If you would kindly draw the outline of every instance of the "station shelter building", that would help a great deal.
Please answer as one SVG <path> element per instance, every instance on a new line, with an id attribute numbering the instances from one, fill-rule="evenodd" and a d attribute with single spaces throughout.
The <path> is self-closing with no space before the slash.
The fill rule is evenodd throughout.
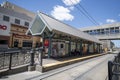
<path id="1" fill-rule="evenodd" d="M 80 52 L 78 53 L 85 55 L 83 54 L 96 53 L 100 53 L 101 49 L 101 41 L 100 41 L 96 38 L 77 29 L 60 21 L 55 19 L 52 17 L 41 12 L 38 12 L 38 13 L 34 19 L 33 20 L 27 32 L 28 35 L 37 36 L 42 37 L 43 49 L 44 47 L 45 51 L 48 55 L 48 57 L 54 57 L 61 56 L 72 55 L 72 52 L 77 51 L 75 52 Z"/>

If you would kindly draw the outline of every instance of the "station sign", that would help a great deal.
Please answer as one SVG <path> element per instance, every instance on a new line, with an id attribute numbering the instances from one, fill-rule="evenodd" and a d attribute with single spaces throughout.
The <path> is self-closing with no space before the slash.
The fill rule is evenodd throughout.
<path id="1" fill-rule="evenodd" d="M 0 35 L 5 36 L 10 36 L 10 26 L 11 28 L 10 23 L 2 21 L 0 21 Z"/>
<path id="2" fill-rule="evenodd" d="M 0 30 L 7 30 L 7 26 L 5 25 L 0 25 Z"/>
<path id="3" fill-rule="evenodd" d="M 33 38 L 32 37 L 28 35 L 26 35 L 14 34 L 14 37 L 17 38 L 29 39 Z"/>
<path id="4" fill-rule="evenodd" d="M 49 46 L 49 40 L 47 39 L 45 39 L 44 44 L 44 46 Z"/>

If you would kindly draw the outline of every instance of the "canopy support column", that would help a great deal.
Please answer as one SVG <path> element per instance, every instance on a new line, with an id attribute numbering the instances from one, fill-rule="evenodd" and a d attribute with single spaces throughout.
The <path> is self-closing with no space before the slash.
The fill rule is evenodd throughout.
<path id="1" fill-rule="evenodd" d="M 99 44 L 97 44 L 97 53 L 99 53 Z"/>
<path id="2" fill-rule="evenodd" d="M 95 46 L 93 42 L 93 53 L 95 53 Z"/>
<path id="3" fill-rule="evenodd" d="M 75 47 L 76 51 L 78 46 L 77 45 L 77 41 L 76 43 L 76 49 Z"/>
<path id="4" fill-rule="evenodd" d="M 88 42 L 87 47 L 87 54 L 89 54 L 89 48 L 90 44 Z"/>
<path id="5" fill-rule="evenodd" d="M 43 51 L 45 48 L 45 44 L 44 46 L 45 38 L 45 33 L 43 33 L 42 36 L 43 42 L 42 40 Z"/>
<path id="6" fill-rule="evenodd" d="M 52 51 L 52 39 L 55 34 L 56 33 L 52 33 L 49 37 L 49 44 L 48 53 L 48 57 L 49 59 Z"/>
<path id="7" fill-rule="evenodd" d="M 99 53 L 101 53 L 101 48 L 99 43 Z"/>
<path id="8" fill-rule="evenodd" d="M 51 54 L 52 48 L 52 39 L 53 38 L 49 37 L 49 44 L 48 53 L 48 57 L 49 59 Z"/>
<path id="9" fill-rule="evenodd" d="M 69 41 L 68 47 L 69 57 L 71 54 L 71 37 Z"/>
<path id="10" fill-rule="evenodd" d="M 80 54 L 84 54 L 81 52 L 83 52 L 82 41 L 81 39 L 80 44 Z"/>

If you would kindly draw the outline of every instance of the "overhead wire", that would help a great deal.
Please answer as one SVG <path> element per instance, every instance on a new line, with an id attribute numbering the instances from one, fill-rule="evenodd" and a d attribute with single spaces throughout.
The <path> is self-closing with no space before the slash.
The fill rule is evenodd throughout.
<path id="1" fill-rule="evenodd" d="M 83 6 L 79 3 L 78 5 L 85 11 L 83 12 L 87 12 L 86 13 L 95 23 L 99 25 L 99 23 L 89 14 Z M 75 1 L 76 1 L 77 0 L 75 0 Z"/>
<path id="2" fill-rule="evenodd" d="M 96 25 L 99 25 L 99 23 L 87 12 L 87 10 L 85 10 L 85 8 L 82 5 L 80 5 L 80 3 L 78 4 L 79 5 L 79 7 L 78 6 L 74 5 L 73 1 L 72 0 L 70 0 L 73 6 L 77 8 L 80 11 L 80 13 L 82 13 L 85 17 L 87 17 L 92 23 Z M 75 0 L 77 2 L 77 1 Z M 80 7 L 80 8 L 79 8 Z"/>

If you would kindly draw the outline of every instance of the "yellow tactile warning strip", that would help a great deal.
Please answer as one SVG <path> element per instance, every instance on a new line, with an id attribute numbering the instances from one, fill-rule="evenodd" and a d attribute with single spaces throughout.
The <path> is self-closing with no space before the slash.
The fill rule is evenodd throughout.
<path id="1" fill-rule="evenodd" d="M 44 71 L 46 71 L 57 68 L 67 65 L 78 62 L 84 60 L 95 57 L 104 55 L 106 54 L 94 54 L 96 55 L 92 55 L 78 58 L 64 61 L 60 62 L 52 63 L 44 65 L 43 66 Z"/>

